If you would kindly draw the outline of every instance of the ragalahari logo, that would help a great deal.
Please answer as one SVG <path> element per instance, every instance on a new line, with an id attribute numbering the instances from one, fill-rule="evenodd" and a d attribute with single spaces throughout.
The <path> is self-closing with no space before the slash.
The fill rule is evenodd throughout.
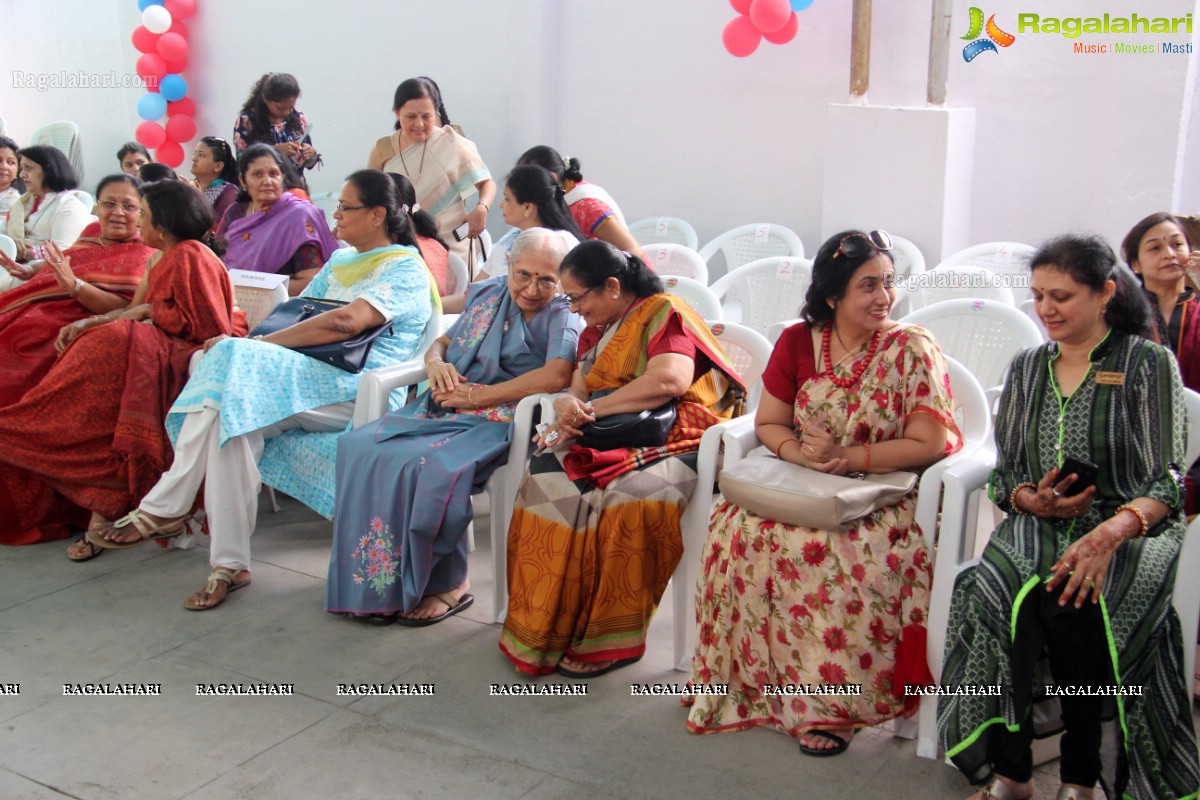
<path id="1" fill-rule="evenodd" d="M 970 19 L 968 32 L 960 38 L 964 40 L 972 40 L 964 47 L 963 54 L 964 60 L 969 63 L 982 53 L 987 51 L 998 52 L 997 47 L 1007 47 L 1013 44 L 1016 37 L 1000 29 L 996 23 L 994 14 L 988 17 L 985 26 L 983 10 L 977 7 L 971 7 L 969 11 Z M 980 38 L 985 31 L 988 38 Z"/>

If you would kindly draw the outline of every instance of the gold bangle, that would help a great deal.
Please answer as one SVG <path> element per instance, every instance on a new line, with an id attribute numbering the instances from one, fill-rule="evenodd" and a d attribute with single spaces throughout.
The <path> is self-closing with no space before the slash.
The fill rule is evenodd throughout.
<path id="1" fill-rule="evenodd" d="M 1024 482 L 1019 484 L 1014 488 L 1009 497 L 1009 502 L 1011 510 L 1018 514 L 1028 515 L 1030 512 L 1021 509 L 1018 505 L 1016 499 L 1019 491 L 1025 488 L 1029 488 L 1036 491 L 1037 487 L 1033 482 Z"/>
<path id="2" fill-rule="evenodd" d="M 788 436 L 780 442 L 775 449 L 774 453 L 777 459 L 781 459 L 780 455 L 782 448 L 786 443 L 791 442 L 800 442 L 795 436 Z"/>
<path id="3" fill-rule="evenodd" d="M 1144 511 L 1131 504 L 1125 504 L 1118 507 L 1114 513 L 1114 517 L 1122 511 L 1128 511 L 1136 515 L 1140 523 L 1141 528 L 1136 538 L 1141 538 L 1145 537 L 1150 527 L 1148 518 Z"/>

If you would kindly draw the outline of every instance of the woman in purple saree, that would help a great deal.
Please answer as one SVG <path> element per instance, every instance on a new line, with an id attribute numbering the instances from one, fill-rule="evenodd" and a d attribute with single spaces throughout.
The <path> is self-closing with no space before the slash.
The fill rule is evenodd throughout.
<path id="1" fill-rule="evenodd" d="M 520 399 L 532 393 L 562 390 L 570 380 L 581 323 L 558 293 L 558 268 L 567 248 L 559 236 L 538 227 L 522 233 L 513 247 L 511 274 L 471 284 L 462 316 L 425 356 L 431 387 L 411 405 L 342 437 L 338 444 L 334 536 L 327 589 L 326 610 L 416 627 L 433 624 L 470 606 L 466 529 L 472 520 L 470 496 L 507 458 L 514 410 Z"/>

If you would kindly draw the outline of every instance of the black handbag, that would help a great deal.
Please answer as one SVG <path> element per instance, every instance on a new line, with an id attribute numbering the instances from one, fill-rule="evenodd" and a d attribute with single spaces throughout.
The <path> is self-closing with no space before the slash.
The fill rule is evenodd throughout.
<path id="1" fill-rule="evenodd" d="M 581 435 L 576 443 L 581 446 L 597 450 L 609 450 L 623 448 L 657 447 L 665 444 L 677 417 L 675 401 L 673 400 L 655 409 L 618 414 L 602 418 L 581 427 Z"/>
<path id="2" fill-rule="evenodd" d="M 289 348 L 350 373 L 358 373 L 362 371 L 374 341 L 381 335 L 392 330 L 392 326 L 390 322 L 368 329 L 346 340 L 326 344 Z M 346 306 L 348 302 L 302 297 L 295 297 L 281 303 L 251 332 L 251 336 L 264 336 L 282 330 L 314 316 Z"/>

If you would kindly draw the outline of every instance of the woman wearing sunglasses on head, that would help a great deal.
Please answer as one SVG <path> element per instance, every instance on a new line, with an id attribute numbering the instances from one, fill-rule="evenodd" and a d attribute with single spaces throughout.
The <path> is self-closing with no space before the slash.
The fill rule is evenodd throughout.
<path id="1" fill-rule="evenodd" d="M 916 491 L 838 530 L 823 530 L 772 521 L 727 501 L 714 510 L 697 600 L 701 631 L 691 679 L 696 684 L 729 684 L 728 696 L 695 696 L 687 725 L 692 733 L 732 731 L 768 725 L 798 739 L 802 753 L 827 757 L 844 752 L 856 730 L 915 713 L 918 698 L 902 696 L 905 684 L 928 684 L 924 629 L 930 590 L 930 559 L 915 518 Z M 958 449 L 961 437 L 954 422 L 948 374 L 937 342 L 922 328 L 889 319 L 895 296 L 890 237 L 883 231 L 848 231 L 827 239 L 816 256 L 801 323 L 787 329 L 777 343 L 763 377 L 764 389 L 754 423 L 759 440 L 782 460 L 825 473 L 876 473 L 922 469 Z M 805 684 L 861 685 L 861 695 L 767 696 L 761 687 Z"/>

